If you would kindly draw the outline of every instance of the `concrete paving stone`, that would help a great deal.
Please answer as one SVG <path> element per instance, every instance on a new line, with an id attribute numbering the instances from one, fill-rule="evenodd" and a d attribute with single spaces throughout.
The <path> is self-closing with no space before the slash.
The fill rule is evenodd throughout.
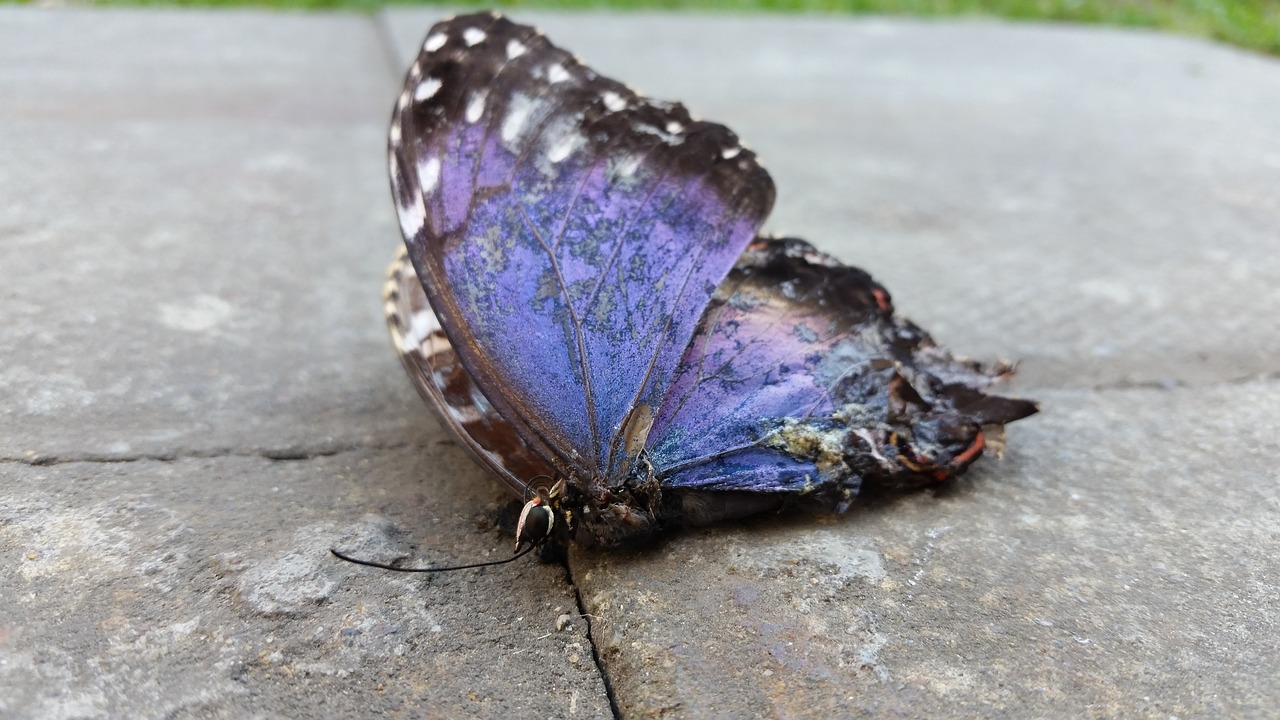
<path id="1" fill-rule="evenodd" d="M 492 527 L 494 487 L 478 480 L 469 460 L 449 444 L 428 444 L 391 450 L 358 450 L 306 461 L 235 457 L 105 463 L 75 462 L 46 466 L 0 464 L 5 490 L 0 506 L 0 660 L 0 718 L 609 717 L 609 704 L 574 593 L 561 566 L 525 562 L 501 569 L 436 576 L 399 574 L 342 563 L 328 556 L 330 545 L 381 561 L 456 563 L 510 554 L 510 537 Z"/>
<path id="2" fill-rule="evenodd" d="M 191 12 L 47 11 L 9 7 L 0 9 L 0 195 L 0 267 L 4 269 L 0 337 L 6 358 L 0 366 L 0 457 L 30 459 L 117 458 L 234 451 L 295 455 L 367 444 L 401 442 L 418 401 L 408 393 L 382 327 L 379 278 L 399 238 L 385 179 L 385 122 L 394 88 L 371 20 L 355 16 Z"/>
<path id="3" fill-rule="evenodd" d="M 0 8 L 0 292 L 0 556 L 0 717 L 608 716 L 611 710 L 590 643 L 595 638 L 624 716 L 873 715 L 1268 716 L 1280 705 L 1269 661 L 1277 654 L 1276 389 L 1276 369 L 1280 210 L 1280 63 L 1207 43 L 1143 33 L 994 23 L 521 13 L 602 71 L 730 125 L 764 156 L 781 190 L 771 229 L 796 233 L 878 275 L 903 311 L 965 354 L 1023 358 L 1016 392 L 1044 401 L 1044 414 L 1012 427 L 1006 461 L 983 460 L 951 493 L 874 501 L 840 520 L 786 516 L 685 534 L 632 554 L 573 554 L 568 568 L 531 563 L 426 579 L 341 565 L 324 554 L 332 543 L 378 558 L 458 562 L 509 552 L 503 491 L 450 442 L 410 389 L 386 344 L 378 295 L 382 268 L 399 240 L 386 190 L 382 137 L 399 76 L 436 12 L 398 9 L 377 16 Z M 593 618 L 591 631 L 577 609 L 577 589 Z"/>
<path id="4" fill-rule="evenodd" d="M 780 190 L 769 230 L 801 236 L 872 273 L 893 292 L 897 308 L 958 350 L 974 356 L 1019 358 L 1027 385 L 1061 387 L 1214 381 L 1275 373 L 1280 352 L 1280 263 L 1274 260 L 1280 225 L 1280 77 L 1280 61 L 1175 35 L 1021 23 L 759 16 L 746 18 L 655 14 L 566 14 L 520 11 L 511 17 L 541 27 L 552 41 L 581 55 L 593 67 L 657 98 L 682 100 L 697 115 L 726 123 L 760 154 Z M 385 13 L 403 72 L 439 11 L 398 9 Z"/>
<path id="5" fill-rule="evenodd" d="M 1263 382 L 1206 388 L 1042 392 L 1050 410 L 1036 421 L 1016 425 L 1004 462 L 983 461 L 948 493 L 880 500 L 843 518 L 778 518 L 687 533 L 651 550 L 615 556 L 580 553 L 573 557 L 574 577 L 595 624 L 595 636 L 624 717 L 1268 717 L 1280 707 L 1280 683 L 1272 663 L 1280 653 L 1280 477 L 1275 419 L 1280 413 L 1280 383 Z"/>

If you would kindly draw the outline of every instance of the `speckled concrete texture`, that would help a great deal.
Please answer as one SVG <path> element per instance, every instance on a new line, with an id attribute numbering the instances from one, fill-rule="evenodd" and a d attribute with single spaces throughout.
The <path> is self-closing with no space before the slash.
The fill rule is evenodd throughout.
<path id="1" fill-rule="evenodd" d="M 1269 717 L 1280 713 L 1280 580 L 1279 380 L 1280 62 L 1203 42 L 1143 32 L 978 22 L 662 15 L 517 14 L 600 70 L 732 127 L 762 156 L 780 188 L 771 230 L 799 235 L 877 275 L 902 311 L 962 354 L 1023 359 L 1011 392 L 1042 400 L 1043 414 L 1011 426 L 1003 462 L 988 457 L 945 493 L 874 497 L 842 518 L 788 514 L 675 535 L 652 547 L 432 577 L 392 574 L 333 561 L 331 545 L 376 559 L 451 564 L 509 554 L 512 501 L 448 439 L 401 375 L 379 317 L 381 273 L 399 241 L 385 179 L 383 133 L 400 75 L 437 11 L 397 9 L 375 15 L 6 8 L 0 10 L 0 532 L 0 718 L 483 717 Z"/>

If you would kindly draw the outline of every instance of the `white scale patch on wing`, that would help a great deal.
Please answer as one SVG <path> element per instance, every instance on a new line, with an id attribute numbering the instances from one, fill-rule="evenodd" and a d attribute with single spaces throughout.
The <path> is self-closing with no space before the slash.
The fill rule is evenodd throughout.
<path id="1" fill-rule="evenodd" d="M 586 143 L 586 138 L 579 133 L 573 132 L 564 135 L 552 142 L 547 153 L 547 159 L 552 163 L 559 163 L 568 157 L 576 150 Z"/>
<path id="2" fill-rule="evenodd" d="M 395 197 L 400 198 L 408 195 L 407 201 L 397 201 L 398 216 L 403 236 L 407 238 L 416 236 L 426 223 L 426 210 L 421 196 L 417 193 L 408 193 L 400 192 L 404 181 L 400 172 L 394 149 L 389 152 L 389 165 L 392 182 L 396 190 Z"/>
<path id="3" fill-rule="evenodd" d="M 613 112 L 617 112 L 626 108 L 627 104 L 626 100 L 616 92 L 610 91 L 605 91 L 601 97 L 607 109 Z"/>
<path id="4" fill-rule="evenodd" d="M 436 51 L 443 47 L 447 41 L 447 36 L 442 33 L 437 33 L 429 36 L 425 41 L 423 47 L 424 51 L 431 53 Z"/>
<path id="5" fill-rule="evenodd" d="M 684 137 L 678 133 L 667 131 L 639 122 L 632 125 L 632 129 L 638 133 L 647 133 L 658 137 L 664 142 L 670 145 L 678 145 L 684 142 Z M 667 123 L 666 127 L 670 128 L 673 124 L 679 126 L 679 123 Z"/>
<path id="6" fill-rule="evenodd" d="M 487 95 L 486 90 L 479 90 L 474 93 L 468 103 L 465 115 L 467 122 L 472 123 L 476 123 L 483 116 Z"/>
<path id="7" fill-rule="evenodd" d="M 554 84 L 567 81 L 573 76 L 567 71 L 563 65 L 559 63 L 555 63 L 550 66 L 547 71 L 547 78 L 549 83 Z"/>
<path id="8" fill-rule="evenodd" d="M 411 318 L 402 338 L 401 351 L 406 353 L 413 352 L 422 352 L 423 343 L 436 332 L 442 330 L 438 320 L 433 310 L 425 309 L 414 313 Z"/>
<path id="9" fill-rule="evenodd" d="M 434 96 L 442 86 L 442 82 L 438 79 L 434 78 L 426 78 L 419 83 L 414 90 L 413 97 L 414 101 L 418 102 L 422 102 Z"/>
<path id="10" fill-rule="evenodd" d="M 469 28 L 464 31 L 463 36 L 464 41 L 468 47 L 472 47 L 484 41 L 487 36 L 485 32 L 477 28 Z"/>
<path id="11" fill-rule="evenodd" d="M 537 107 L 535 101 L 527 95 L 517 94 L 511 98 L 507 110 L 507 115 L 503 122 L 501 129 L 501 139 L 510 147 L 520 137 L 523 131 L 531 113 Z"/>
<path id="12" fill-rule="evenodd" d="M 524 54 L 527 50 L 527 46 L 515 38 L 509 40 L 506 49 L 507 60 L 512 60 Z"/>
<path id="13" fill-rule="evenodd" d="M 428 193 L 433 192 L 439 183 L 441 164 L 440 160 L 435 157 L 429 157 L 419 164 L 418 170 L 421 187 L 423 193 Z"/>
<path id="14" fill-rule="evenodd" d="M 644 157 L 640 155 L 631 155 L 619 161 L 616 166 L 620 176 L 625 177 L 629 177 L 633 176 L 643 162 Z"/>

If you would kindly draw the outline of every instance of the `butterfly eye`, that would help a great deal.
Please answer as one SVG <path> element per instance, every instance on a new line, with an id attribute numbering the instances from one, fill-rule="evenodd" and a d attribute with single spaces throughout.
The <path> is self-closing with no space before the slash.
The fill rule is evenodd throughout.
<path id="1" fill-rule="evenodd" d="M 526 543 L 532 546 L 540 544 L 550 536 L 555 522 L 555 512 L 539 498 L 527 502 L 522 510 L 517 527 L 516 548 L 518 552 Z"/>

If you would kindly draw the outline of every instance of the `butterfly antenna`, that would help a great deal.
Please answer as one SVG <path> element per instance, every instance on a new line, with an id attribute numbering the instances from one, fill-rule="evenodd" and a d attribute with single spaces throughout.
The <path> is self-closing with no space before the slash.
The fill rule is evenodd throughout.
<path id="1" fill-rule="evenodd" d="M 537 490 L 535 490 L 535 484 L 538 481 L 543 479 L 554 482 L 554 478 L 548 475 L 543 474 L 531 478 L 526 485 L 524 494 L 526 501 L 530 500 L 537 496 Z"/>
<path id="2" fill-rule="evenodd" d="M 538 546 L 530 543 L 529 546 L 506 559 L 480 563 L 443 567 L 415 568 L 407 568 L 399 567 L 389 564 L 354 558 L 332 548 L 330 552 L 339 559 L 355 564 L 398 572 L 419 573 L 444 572 L 477 568 L 510 563 L 526 555 Z"/>

